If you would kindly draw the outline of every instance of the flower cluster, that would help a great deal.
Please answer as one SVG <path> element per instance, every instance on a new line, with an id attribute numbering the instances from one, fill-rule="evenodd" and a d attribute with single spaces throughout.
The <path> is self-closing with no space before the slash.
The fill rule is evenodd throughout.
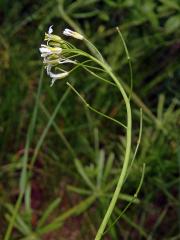
<path id="1" fill-rule="evenodd" d="M 67 63 L 76 64 L 76 61 L 73 60 L 65 54 L 64 53 L 66 49 L 70 48 L 70 45 L 59 36 L 52 34 L 53 32 L 53 26 L 50 26 L 47 34 L 46 32 L 44 41 L 46 41 L 46 44 L 41 44 L 41 47 L 39 48 L 43 62 L 45 65 L 46 70 L 48 75 L 50 76 L 52 80 L 51 83 L 51 87 L 57 79 L 61 79 L 66 77 L 67 75 L 68 77 L 69 72 L 59 67 L 60 64 L 65 64 Z M 64 35 L 73 37 L 80 40 L 83 40 L 83 36 L 80 34 L 69 29 L 65 29 L 63 33 Z M 53 67 L 56 71 L 57 68 L 59 71 L 58 73 L 52 72 Z"/>

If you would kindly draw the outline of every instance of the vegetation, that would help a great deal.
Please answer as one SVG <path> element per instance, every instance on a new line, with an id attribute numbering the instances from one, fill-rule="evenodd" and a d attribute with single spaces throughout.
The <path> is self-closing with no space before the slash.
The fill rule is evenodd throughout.
<path id="1" fill-rule="evenodd" d="M 86 0 L 68 1 L 58 0 L 46 1 L 0 1 L 0 16 L 1 28 L 0 37 L 1 47 L 0 52 L 1 100 L 0 116 L 1 120 L 0 157 L 1 170 L 0 197 L 0 239 L 6 240 L 71 239 L 94 239 L 114 193 L 123 164 L 126 147 L 126 131 L 118 122 L 126 123 L 126 109 L 123 99 L 114 85 L 100 80 L 112 81 L 104 71 L 87 72 L 86 66 L 77 69 L 65 79 L 57 80 L 51 88 L 50 79 L 44 71 L 40 57 L 39 48 L 50 25 L 54 25 L 54 32 L 62 37 L 62 31 L 67 27 L 76 31 L 86 37 L 89 41 L 83 42 L 63 37 L 78 48 L 93 55 L 94 51 L 92 44 L 98 49 L 129 96 L 132 109 L 132 144 L 130 156 L 132 161 L 135 151 L 137 153 L 122 189 L 102 239 L 146 239 L 151 240 L 162 239 L 171 240 L 180 239 L 179 231 L 180 217 L 179 207 L 180 153 L 178 142 L 180 120 L 178 80 L 180 74 L 179 69 L 180 5 L 178 0 L 135 0 Z M 131 69 L 128 64 L 132 64 L 133 80 L 133 91 L 131 91 Z M 118 35 L 117 25 L 121 31 L 123 38 Z M 123 43 L 124 38 L 128 51 Z"/>

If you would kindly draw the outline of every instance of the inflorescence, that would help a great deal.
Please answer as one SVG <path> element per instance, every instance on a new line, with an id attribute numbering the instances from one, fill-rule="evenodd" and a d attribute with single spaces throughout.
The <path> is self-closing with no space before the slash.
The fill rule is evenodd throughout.
<path id="1" fill-rule="evenodd" d="M 44 65 L 45 63 L 46 72 L 47 70 L 47 75 L 51 77 L 51 85 L 49 86 L 53 86 L 54 82 L 58 79 L 60 79 L 64 78 L 69 75 L 69 71 L 65 70 L 58 66 L 61 64 L 77 64 L 76 60 L 72 60 L 73 56 L 73 55 L 68 54 L 67 50 L 73 48 L 73 46 L 64 40 L 59 36 L 52 34 L 53 32 L 53 26 L 50 26 L 47 34 L 46 32 L 45 35 L 44 42 L 45 40 L 46 44 L 41 44 L 41 47 L 39 48 Z M 63 32 L 64 35 L 72 37 L 81 40 L 85 39 L 82 35 L 69 29 L 65 29 Z M 56 69 L 54 73 L 51 69 Z M 57 68 L 59 72 L 56 72 Z"/>

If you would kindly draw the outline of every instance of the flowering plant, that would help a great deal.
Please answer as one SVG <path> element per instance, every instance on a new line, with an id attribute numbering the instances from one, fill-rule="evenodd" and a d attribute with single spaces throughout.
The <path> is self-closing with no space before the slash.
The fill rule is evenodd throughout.
<path id="1" fill-rule="evenodd" d="M 52 72 L 52 68 L 57 66 L 57 65 L 70 63 L 72 64 L 76 64 L 76 61 L 72 60 L 71 61 L 72 56 L 67 57 L 65 50 L 66 50 L 72 47 L 72 45 L 71 45 L 58 36 L 53 34 L 53 30 L 52 26 L 50 26 L 48 32 L 49 33 L 45 33 L 45 37 L 46 45 L 42 43 L 40 48 L 39 48 L 43 62 L 47 71 L 47 75 L 48 75 L 52 78 L 51 87 L 57 79 L 61 79 L 67 77 L 69 73 L 69 72 L 62 69 L 63 68 L 59 68 L 57 69 L 61 71 L 57 73 Z M 83 39 L 83 36 L 79 34 L 68 29 L 65 29 L 63 33 L 63 34 L 67 36 L 71 36 L 78 39 Z"/>
<path id="2" fill-rule="evenodd" d="M 127 119 L 127 123 L 125 124 L 100 112 L 89 105 L 86 101 L 72 85 L 68 81 L 67 84 L 80 98 L 85 105 L 93 111 L 110 120 L 122 126 L 126 131 L 126 139 L 125 154 L 122 169 L 118 179 L 116 188 L 114 192 L 107 211 L 99 228 L 96 235 L 95 240 L 100 240 L 104 233 L 106 227 L 114 208 L 120 193 L 123 185 L 128 175 L 136 154 L 139 144 L 139 140 L 134 154 L 134 156 L 130 162 L 131 143 L 132 125 L 132 121 L 130 99 L 127 95 L 126 91 L 121 83 L 117 78 L 113 72 L 111 68 L 106 62 L 96 47 L 82 35 L 69 29 L 65 29 L 63 32 L 64 36 L 72 37 L 81 41 L 85 41 L 90 47 L 94 55 L 77 48 L 70 43 L 66 41 L 59 36 L 52 34 L 53 32 L 52 26 L 50 26 L 48 32 L 49 33 L 45 33 L 45 39 L 46 44 L 41 44 L 40 51 L 47 73 L 52 79 L 51 87 L 57 79 L 61 79 L 66 77 L 73 71 L 78 67 L 81 67 L 94 76 L 94 77 L 99 79 L 118 88 L 123 98 L 126 107 Z M 112 81 L 110 81 L 102 77 L 98 73 L 99 71 L 108 74 Z M 95 198 L 98 197 L 98 188 L 92 186 L 86 178 L 84 178 L 90 186 L 94 189 L 95 193 Z M 118 28 L 117 29 L 125 48 L 125 52 L 128 53 L 126 45 L 122 36 Z M 65 69 L 67 64 L 71 66 L 70 70 Z M 139 187 L 134 197 L 137 198 L 137 192 L 139 191 Z M 76 164 L 81 164 L 77 160 L 76 158 Z M 130 59 L 128 54 L 127 54 L 128 62 Z M 84 177 L 84 176 L 80 170 L 80 174 Z"/>

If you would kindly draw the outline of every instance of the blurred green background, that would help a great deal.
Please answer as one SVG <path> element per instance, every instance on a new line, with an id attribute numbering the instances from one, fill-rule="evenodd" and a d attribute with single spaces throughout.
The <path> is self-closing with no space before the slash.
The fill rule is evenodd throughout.
<path id="1" fill-rule="evenodd" d="M 143 128 L 141 144 L 131 172 L 124 185 L 123 190 L 110 222 L 110 226 L 121 215 L 119 221 L 109 229 L 103 239 L 126 239 L 171 240 L 180 239 L 179 229 L 180 225 L 180 151 L 178 144 L 180 118 L 179 101 L 180 5 L 179 0 L 81 0 L 73 1 L 54 0 L 48 1 L 22 0 L 1 0 L 0 5 L 0 99 L 0 163 L 1 167 L 0 178 L 0 239 L 11 240 L 22 239 L 27 240 L 50 239 L 93 239 L 106 210 L 114 189 L 122 165 L 125 139 L 122 128 L 88 110 L 73 92 L 67 90 L 66 79 L 57 81 L 50 89 L 50 79 L 44 73 L 39 48 L 50 25 L 54 25 L 54 33 L 62 36 L 62 32 L 66 27 L 82 33 L 97 47 L 114 71 L 126 85 L 131 85 L 127 57 L 115 27 L 119 26 L 128 47 L 133 67 L 133 95 L 132 99 L 133 117 L 133 140 L 132 155 L 136 145 L 139 129 L 139 108 L 143 108 Z M 122 99 L 116 89 L 96 79 L 91 75 L 79 69 L 68 78 L 93 107 L 114 118 L 125 120 L 125 111 Z M 138 199 L 124 214 L 120 213 L 131 199 L 137 188 L 141 177 L 143 163 L 146 163 L 146 173 Z M 89 199 L 97 189 L 92 187 L 100 177 L 100 171 L 105 171 L 106 175 L 99 186 L 103 194 L 95 199 Z M 75 46 L 89 52 L 87 46 L 78 41 L 72 40 Z M 24 185 L 25 191 L 21 197 Z M 74 158 L 80 159 L 77 163 Z"/>

